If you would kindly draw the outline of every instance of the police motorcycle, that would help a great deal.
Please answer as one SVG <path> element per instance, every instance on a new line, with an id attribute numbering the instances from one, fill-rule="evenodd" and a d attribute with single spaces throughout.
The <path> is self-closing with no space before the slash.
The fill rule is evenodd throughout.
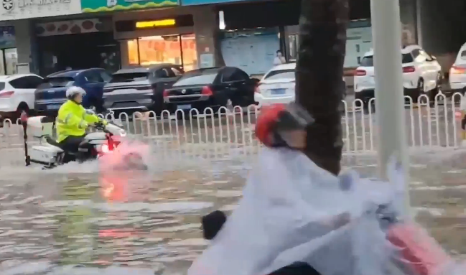
<path id="1" fill-rule="evenodd" d="M 24 133 L 24 143 L 26 162 L 27 166 L 33 163 L 44 165 L 44 169 L 51 169 L 56 167 L 73 161 L 77 161 L 76 153 L 65 151 L 62 147 L 50 134 L 55 118 L 43 116 L 38 116 L 29 118 L 22 116 L 22 121 Z M 122 142 L 122 138 L 127 136 L 126 131 L 120 126 L 110 122 L 105 125 L 99 123 L 91 127 L 96 131 L 87 133 L 80 147 L 86 143 L 92 146 L 88 146 L 91 150 L 84 161 L 89 161 L 98 159 L 114 152 Z M 142 157 L 137 153 L 130 153 L 123 156 L 122 161 L 123 164 L 121 168 L 147 170 L 147 166 L 144 163 Z M 40 144 L 32 146 L 29 153 L 27 141 L 28 137 L 27 132 L 29 129 L 32 133 L 33 137 L 40 140 Z"/>

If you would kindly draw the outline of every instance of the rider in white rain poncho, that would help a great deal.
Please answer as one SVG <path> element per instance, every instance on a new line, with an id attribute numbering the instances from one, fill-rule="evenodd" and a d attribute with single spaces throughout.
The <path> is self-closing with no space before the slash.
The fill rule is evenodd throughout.
<path id="1" fill-rule="evenodd" d="M 251 172 L 238 207 L 227 219 L 219 210 L 203 218 L 204 234 L 207 239 L 212 239 L 211 244 L 189 269 L 188 275 L 262 275 L 266 274 L 297 275 L 459 275 L 466 269 L 455 264 L 443 250 L 424 230 L 401 215 L 401 206 L 403 202 L 404 180 L 402 171 L 394 162 L 389 169 L 390 182 L 385 182 L 359 178 L 356 172 L 346 172 L 337 177 L 320 168 L 300 151 L 305 147 L 306 133 L 305 128 L 314 123 L 311 117 L 297 105 L 276 105 L 262 110 L 256 125 L 256 137 L 266 145 L 260 155 L 258 164 Z"/>

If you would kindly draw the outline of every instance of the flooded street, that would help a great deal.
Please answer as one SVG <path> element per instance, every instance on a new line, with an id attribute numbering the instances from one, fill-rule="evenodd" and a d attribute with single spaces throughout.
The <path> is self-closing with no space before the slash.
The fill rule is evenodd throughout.
<path id="1" fill-rule="evenodd" d="M 98 174 L 94 163 L 64 167 L 56 170 L 44 171 L 31 167 L 0 167 L 0 195 L 0 274 L 5 275 L 34 274 L 44 275 L 87 274 L 184 274 L 191 263 L 205 247 L 206 243 L 202 238 L 200 228 L 200 217 L 214 209 L 233 210 L 241 194 L 241 190 L 255 157 L 244 157 L 238 159 L 201 161 L 195 159 L 164 166 L 152 167 L 148 173 L 115 173 L 105 176 Z M 442 153 L 421 153 L 413 155 L 411 167 L 411 200 L 416 216 L 448 250 L 458 256 L 466 253 L 463 228 L 466 217 L 466 151 Z M 344 156 L 344 165 L 353 167 L 366 176 L 374 176 L 376 172 L 375 155 Z"/>

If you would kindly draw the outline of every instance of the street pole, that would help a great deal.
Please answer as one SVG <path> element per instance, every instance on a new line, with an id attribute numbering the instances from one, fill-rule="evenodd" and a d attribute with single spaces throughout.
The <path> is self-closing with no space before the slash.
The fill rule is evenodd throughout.
<path id="1" fill-rule="evenodd" d="M 398 0 L 371 0 L 371 14 L 373 42 L 375 75 L 376 76 L 375 87 L 376 116 L 377 120 L 378 138 L 378 165 L 381 178 L 387 179 L 387 165 L 390 159 L 394 156 L 399 163 L 400 162 L 406 175 L 407 185 L 409 182 L 409 161 L 404 114 L 404 100 L 402 70 L 402 59 L 401 50 L 402 46 L 401 35 L 400 6 Z M 406 207 L 409 207 L 409 198 L 408 185 L 406 188 Z"/>

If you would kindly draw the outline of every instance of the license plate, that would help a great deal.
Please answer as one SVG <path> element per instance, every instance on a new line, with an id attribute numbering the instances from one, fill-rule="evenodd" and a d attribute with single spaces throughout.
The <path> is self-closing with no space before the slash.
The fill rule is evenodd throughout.
<path id="1" fill-rule="evenodd" d="M 272 95 L 282 95 L 286 93 L 286 89 L 272 89 L 271 92 Z"/>
<path id="2" fill-rule="evenodd" d="M 47 110 L 56 110 L 60 109 L 61 105 L 62 104 L 55 104 L 53 105 L 47 105 Z"/>
<path id="3" fill-rule="evenodd" d="M 188 110 L 192 108 L 193 107 L 189 104 L 185 104 L 187 105 L 179 105 L 178 104 L 177 109 L 184 110 Z"/>

